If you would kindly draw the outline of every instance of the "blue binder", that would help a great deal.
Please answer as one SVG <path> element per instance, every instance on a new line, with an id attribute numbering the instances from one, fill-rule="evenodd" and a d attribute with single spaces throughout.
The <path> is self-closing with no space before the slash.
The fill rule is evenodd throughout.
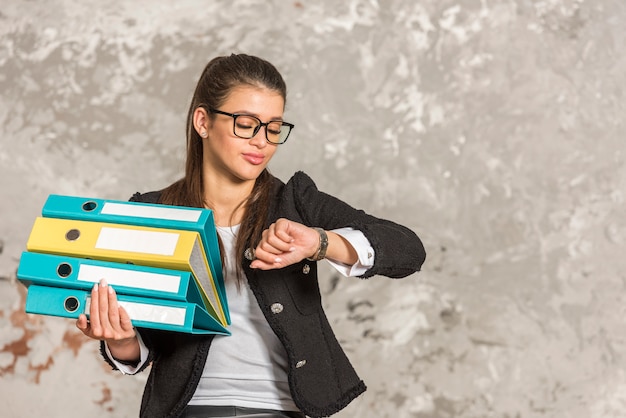
<path id="1" fill-rule="evenodd" d="M 168 299 L 198 304 L 204 307 L 204 302 L 192 273 L 186 271 L 166 269 L 104 261 L 73 257 L 61 255 L 29 252 L 22 252 L 17 272 L 17 279 L 26 286 L 37 285 L 89 290 L 102 279 L 115 288 L 117 294 L 124 294 L 144 297 Z"/>
<path id="2" fill-rule="evenodd" d="M 147 298 L 125 295 L 118 295 L 118 302 L 129 314 L 133 326 L 141 328 L 149 328 L 194 334 L 207 334 L 230 335 L 229 331 L 220 324 L 202 308 L 195 304 L 171 300 Z M 71 318 L 76 319 L 82 312 L 89 317 L 89 309 L 91 301 L 91 292 L 85 290 L 33 285 L 28 286 L 25 309 L 26 313 Z"/>
<path id="3" fill-rule="evenodd" d="M 195 231 L 199 233 L 201 238 L 222 304 L 227 323 L 231 323 L 228 307 L 219 247 L 212 211 L 208 209 L 113 200 L 51 194 L 46 201 L 42 209 L 42 215 L 46 217 L 125 224 L 142 226 Z"/>

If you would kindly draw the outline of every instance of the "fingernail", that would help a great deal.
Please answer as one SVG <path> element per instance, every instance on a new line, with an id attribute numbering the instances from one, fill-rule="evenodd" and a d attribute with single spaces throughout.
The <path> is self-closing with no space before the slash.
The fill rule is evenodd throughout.
<path id="1" fill-rule="evenodd" d="M 294 247 L 290 247 L 289 250 L 289 252 L 292 252 L 296 250 L 296 248 Z"/>
<path id="2" fill-rule="evenodd" d="M 100 284 L 102 287 L 106 287 L 107 285 L 107 284 L 106 280 L 102 279 L 100 280 Z"/>
<path id="3" fill-rule="evenodd" d="M 98 283 L 94 283 L 93 289 L 94 291 L 98 291 Z"/>
<path id="4" fill-rule="evenodd" d="M 275 263 L 279 263 L 283 260 L 279 257 L 275 258 Z"/>
<path id="5" fill-rule="evenodd" d="M 108 292 L 109 294 L 113 294 L 114 292 L 114 290 L 112 286 L 109 286 L 108 288 Z"/>

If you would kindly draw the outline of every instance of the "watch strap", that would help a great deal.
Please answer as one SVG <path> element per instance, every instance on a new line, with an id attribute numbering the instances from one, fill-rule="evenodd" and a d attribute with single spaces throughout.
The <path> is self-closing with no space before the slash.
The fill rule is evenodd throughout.
<path id="1" fill-rule="evenodd" d="M 319 234 L 319 246 L 316 252 L 313 257 L 308 257 L 307 260 L 312 261 L 318 261 L 324 259 L 326 255 L 328 244 L 328 237 L 326 231 L 321 228 L 313 227 Z"/>

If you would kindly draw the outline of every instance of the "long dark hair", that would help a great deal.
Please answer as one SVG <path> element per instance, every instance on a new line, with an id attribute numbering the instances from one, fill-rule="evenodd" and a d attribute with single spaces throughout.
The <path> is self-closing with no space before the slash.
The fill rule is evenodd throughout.
<path id="1" fill-rule="evenodd" d="M 162 191 L 160 202 L 165 204 L 196 207 L 209 207 L 205 199 L 202 165 L 203 161 L 203 140 L 194 128 L 193 121 L 194 112 L 199 107 L 220 109 L 234 88 L 244 85 L 259 87 L 278 92 L 286 103 L 286 85 L 280 73 L 271 63 L 258 57 L 242 54 L 233 54 L 229 56 L 216 57 L 207 64 L 199 79 L 188 111 L 186 127 L 186 141 L 187 151 L 185 176 Z M 258 177 L 251 193 L 240 205 L 244 207 L 244 212 L 236 243 L 236 269 L 240 272 L 243 253 L 248 246 L 254 246 L 260 241 L 267 217 L 273 177 L 266 168 Z"/>

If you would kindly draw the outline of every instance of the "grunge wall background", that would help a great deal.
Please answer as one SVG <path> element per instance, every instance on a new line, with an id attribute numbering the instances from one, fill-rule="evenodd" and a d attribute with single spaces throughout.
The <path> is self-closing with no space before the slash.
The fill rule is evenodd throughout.
<path id="1" fill-rule="evenodd" d="M 24 288 L 15 280 L 15 271 L 33 221 L 50 192 L 126 200 L 134 192 L 162 188 L 182 173 L 185 113 L 195 82 L 206 62 L 215 55 L 243 52 L 264 56 L 281 70 L 290 88 L 286 119 L 296 124 L 292 139 L 278 151 L 270 169 L 283 180 L 296 170 L 307 171 L 322 189 L 372 213 L 391 218 L 414 229 L 425 242 L 429 256 L 422 272 L 403 281 L 340 279 L 326 268 L 322 284 L 329 319 L 369 390 L 337 416 L 447 418 L 521 417 L 598 418 L 626 416 L 626 256 L 626 170 L 625 163 L 626 7 L 622 0 L 489 0 L 211 1 L 191 0 L 140 2 L 51 0 L 47 2 L 7 0 L 0 9 L 0 391 L 3 417 L 136 417 L 146 375 L 131 377 L 112 374 L 98 356 L 96 344 L 83 338 L 69 320 L 24 315 Z"/>

